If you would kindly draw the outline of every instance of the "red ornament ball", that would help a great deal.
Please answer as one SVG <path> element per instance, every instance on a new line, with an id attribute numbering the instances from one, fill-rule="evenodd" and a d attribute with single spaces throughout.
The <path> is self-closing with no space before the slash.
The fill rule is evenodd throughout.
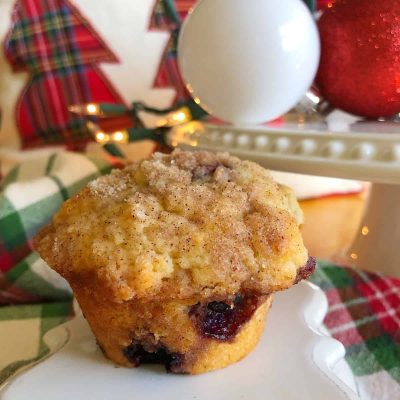
<path id="1" fill-rule="evenodd" d="M 317 83 L 322 95 L 335 107 L 356 115 L 372 118 L 392 116 L 400 112 L 400 0 L 337 0 L 322 15 L 318 23 L 321 39 L 321 61 L 317 77 Z"/>

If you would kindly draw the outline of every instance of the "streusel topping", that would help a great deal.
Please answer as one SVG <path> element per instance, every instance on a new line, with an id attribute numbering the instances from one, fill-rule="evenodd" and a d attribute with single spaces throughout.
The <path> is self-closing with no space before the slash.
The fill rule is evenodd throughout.
<path id="1" fill-rule="evenodd" d="M 121 301 L 136 298 L 178 298 L 223 299 L 243 291 L 266 294 L 289 287 L 296 281 L 298 271 L 307 261 L 307 254 L 299 229 L 302 215 L 292 191 L 275 183 L 267 171 L 255 163 L 240 160 L 225 153 L 192 152 L 174 151 L 170 156 L 157 153 L 150 159 L 136 163 L 122 170 L 117 170 L 88 184 L 83 190 L 64 204 L 49 226 L 42 230 L 35 240 L 35 245 L 42 257 L 68 280 L 97 279 L 109 288 L 111 293 Z"/>

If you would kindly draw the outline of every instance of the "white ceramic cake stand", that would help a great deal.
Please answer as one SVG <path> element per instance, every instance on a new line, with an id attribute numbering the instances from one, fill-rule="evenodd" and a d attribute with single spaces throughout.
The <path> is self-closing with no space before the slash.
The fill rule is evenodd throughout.
<path id="1" fill-rule="evenodd" d="M 344 250 L 337 261 L 367 269 L 380 271 L 393 276 L 400 276 L 400 123 L 390 122 L 360 121 L 346 114 L 335 112 L 325 121 L 306 122 L 302 117 L 288 115 L 284 121 L 260 127 L 239 127 L 206 124 L 202 130 L 201 125 L 193 123 L 176 128 L 170 133 L 170 144 L 183 148 L 195 148 L 216 151 L 227 151 L 242 158 L 253 160 L 270 169 L 307 174 L 369 181 L 373 183 L 362 221 L 357 234 L 349 248 Z M 320 229 L 330 229 L 322 225 Z"/>

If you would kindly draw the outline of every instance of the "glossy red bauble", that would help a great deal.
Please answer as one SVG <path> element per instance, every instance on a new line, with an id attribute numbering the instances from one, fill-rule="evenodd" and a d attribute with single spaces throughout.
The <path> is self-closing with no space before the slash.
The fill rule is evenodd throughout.
<path id="1" fill-rule="evenodd" d="M 323 96 L 335 107 L 354 114 L 370 118 L 374 118 L 391 116 L 400 113 L 400 0 L 337 0 L 323 14 L 318 23 L 321 37 L 321 61 L 317 77 L 317 83 Z"/>

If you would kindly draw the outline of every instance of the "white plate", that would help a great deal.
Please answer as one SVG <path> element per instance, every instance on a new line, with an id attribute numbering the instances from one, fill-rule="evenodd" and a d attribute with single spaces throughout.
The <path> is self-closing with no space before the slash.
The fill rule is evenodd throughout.
<path id="1" fill-rule="evenodd" d="M 225 369 L 197 376 L 175 375 L 165 373 L 160 366 L 143 366 L 137 369 L 118 368 L 103 357 L 86 322 L 81 316 L 49 333 L 46 339 L 52 348 L 65 342 L 67 330 L 69 338 L 64 347 L 51 357 L 10 381 L 1 392 L 1 400 L 91 400 L 127 400 L 138 399 L 154 400 L 191 399 L 204 400 L 227 399 L 231 400 L 242 399 L 260 400 L 271 399 L 337 400 L 358 398 L 353 391 L 337 377 L 332 368 L 340 359 L 342 375 L 346 365 L 343 360 L 344 350 L 341 344 L 331 338 L 320 335 L 321 322 L 327 310 L 326 298 L 321 290 L 310 284 L 303 282 L 286 292 L 276 294 L 263 337 L 255 350 L 242 361 Z M 351 385 L 351 377 L 347 374 L 346 378 Z"/>

